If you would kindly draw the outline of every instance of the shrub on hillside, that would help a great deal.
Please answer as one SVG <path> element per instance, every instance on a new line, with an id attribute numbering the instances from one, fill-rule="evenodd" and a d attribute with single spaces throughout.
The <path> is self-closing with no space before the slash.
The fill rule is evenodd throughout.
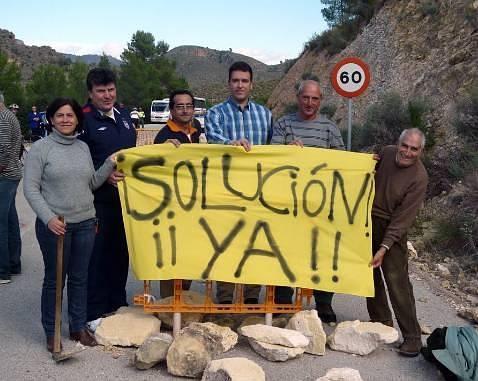
<path id="1" fill-rule="evenodd" d="M 478 145 L 478 85 L 476 85 L 468 91 L 465 95 L 458 99 L 456 106 L 456 115 L 454 123 L 458 134 L 464 138 L 464 139 L 473 144 Z"/>
<path id="2" fill-rule="evenodd" d="M 331 28 L 319 34 L 314 34 L 310 40 L 305 45 L 305 50 L 326 51 L 330 56 L 340 52 L 346 47 L 349 42 L 353 41 L 364 26 L 367 25 L 375 13 L 380 9 L 384 2 L 383 0 L 344 0 L 340 1 L 322 0 L 322 2 L 325 6 L 321 11 L 324 19 Z"/>
<path id="3" fill-rule="evenodd" d="M 319 51 L 327 51 L 328 55 L 333 55 L 338 53 L 342 51 L 347 45 L 349 41 L 353 40 L 357 33 L 354 35 L 348 35 L 344 33 L 345 28 L 337 26 L 323 32 L 320 34 L 314 34 L 309 41 L 305 43 L 304 50 Z"/>
<path id="4" fill-rule="evenodd" d="M 380 102 L 371 105 L 366 112 L 366 120 L 360 132 L 359 141 L 360 148 L 367 147 L 372 147 L 376 149 L 383 146 L 396 143 L 401 132 L 405 128 L 411 127 L 410 115 L 402 99 L 399 94 L 392 92 L 385 95 Z"/>
<path id="5" fill-rule="evenodd" d="M 469 174 L 478 169 L 478 153 L 473 145 L 469 144 L 464 144 L 464 146 L 460 149 L 449 153 L 447 169 L 449 175 L 454 181 L 461 180 L 468 176 Z"/>
<path id="6" fill-rule="evenodd" d="M 439 5 L 438 5 L 436 0 L 426 0 L 425 2 L 421 4 L 419 9 L 423 16 L 432 16 L 432 17 L 438 14 L 439 10 Z"/>
<path id="7" fill-rule="evenodd" d="M 355 130 L 354 145 L 354 149 L 360 150 L 367 147 L 376 150 L 386 145 L 392 144 L 396 144 L 400 134 L 404 129 L 413 127 L 418 128 L 423 131 L 426 137 L 427 145 L 429 148 L 434 142 L 434 137 L 431 129 L 426 124 L 425 115 L 428 110 L 426 103 L 420 100 L 414 99 L 406 101 L 399 94 L 391 92 L 384 95 L 380 101 L 370 106 L 366 112 L 366 120 L 362 127 Z"/>
<path id="8" fill-rule="evenodd" d="M 287 74 L 289 70 L 293 67 L 296 62 L 297 62 L 298 58 L 294 58 L 296 59 L 286 59 L 284 65 L 284 74 Z"/>
<path id="9" fill-rule="evenodd" d="M 460 258 L 460 263 L 465 270 L 474 273 L 478 270 L 478 220 L 476 217 L 478 213 L 478 170 L 475 170 L 466 177 L 462 184 L 458 184 L 444 199 L 438 198 L 429 201 L 425 210 L 421 213 L 422 225 L 424 221 L 431 229 L 424 237 L 424 242 L 426 250 L 441 257 L 446 256 Z"/>
<path id="10" fill-rule="evenodd" d="M 335 114 L 337 107 L 335 104 L 327 103 L 325 104 L 323 104 L 320 108 L 320 113 L 328 117 L 326 118 L 332 119 Z"/>

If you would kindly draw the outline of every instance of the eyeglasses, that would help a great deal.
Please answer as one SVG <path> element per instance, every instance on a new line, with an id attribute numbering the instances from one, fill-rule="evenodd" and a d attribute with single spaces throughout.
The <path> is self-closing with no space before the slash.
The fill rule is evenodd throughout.
<path id="1" fill-rule="evenodd" d="M 178 104 L 174 106 L 176 110 L 181 111 L 190 110 L 194 109 L 194 105 L 192 104 Z"/>

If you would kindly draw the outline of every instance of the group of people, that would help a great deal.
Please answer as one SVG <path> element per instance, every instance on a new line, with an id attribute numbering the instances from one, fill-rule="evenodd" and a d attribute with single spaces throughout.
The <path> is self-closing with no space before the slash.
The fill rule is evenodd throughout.
<path id="1" fill-rule="evenodd" d="M 142 109 L 141 107 L 135 108 L 137 107 L 133 107 L 132 111 L 130 113 L 130 117 L 136 129 L 137 128 L 144 128 L 145 113 Z"/>
<path id="2" fill-rule="evenodd" d="M 385 288 L 386 283 L 393 310 L 404 340 L 400 347 L 400 353 L 405 356 L 417 356 L 421 348 L 421 331 L 417 318 L 413 290 L 408 274 L 407 230 L 412 225 L 425 196 L 428 180 L 426 171 L 420 160 L 425 144 L 424 134 L 419 129 L 406 129 L 400 135 L 397 145 L 384 147 L 380 153 L 373 158 L 377 159 L 375 181 L 376 194 L 372 209 L 373 247 L 370 264 L 374 269 L 375 297 L 367 298 L 367 307 L 371 321 L 393 326 L 393 321 Z M 340 131 L 334 123 L 319 113 L 322 96 L 318 82 L 313 80 L 302 81 L 297 90 L 297 112 L 283 116 L 273 124 L 271 111 L 250 99 L 253 83 L 253 70 L 246 62 L 235 62 L 229 69 L 228 83 L 230 95 L 226 101 L 210 108 L 205 116 L 205 130 L 208 143 L 241 146 L 248 152 L 254 145 L 277 144 L 345 150 Z M 171 118 L 156 137 L 154 143 L 171 143 L 178 147 L 184 143 L 198 143 L 198 132 L 193 125 L 194 105 L 193 94 L 186 90 L 174 91 L 170 96 Z M 332 307 L 333 293 L 314 290 L 315 303 L 318 314 L 322 321 L 329 323 L 338 321 Z M 226 282 L 217 282 L 216 300 L 221 304 L 231 304 L 234 297 L 234 285 Z M 281 304 L 292 303 L 293 289 L 289 287 L 276 287 L 275 302 Z M 258 303 L 260 285 L 247 285 L 244 289 L 244 303 Z M 172 295 L 172 281 L 161 281 L 161 297 Z M 183 282 L 183 288 L 189 289 L 190 281 Z"/>
<path id="3" fill-rule="evenodd" d="M 48 106 L 47 115 L 51 130 L 50 136 L 33 144 L 25 164 L 24 195 L 37 216 L 35 228 L 45 266 L 45 275 L 42 291 L 42 323 L 46 336 L 48 350 L 53 350 L 56 239 L 64 235 L 64 274 L 67 278 L 70 337 L 87 345 L 96 345 L 95 339 L 87 332 L 103 317 L 128 304 L 125 289 L 128 272 L 128 253 L 117 185 L 125 176 L 115 169 L 115 152 L 136 146 L 136 134 L 130 113 L 116 104 L 116 76 L 109 69 L 95 68 L 87 74 L 88 103 L 82 108 L 73 99 L 57 98 Z M 425 143 L 424 134 L 417 129 L 403 130 L 396 146 L 386 146 L 378 156 L 375 175 L 376 195 L 372 208 L 373 242 L 370 265 L 374 268 L 375 297 L 367 298 L 367 306 L 371 321 L 393 326 L 393 321 L 385 289 L 386 284 L 394 313 L 404 339 L 399 352 L 407 356 L 417 356 L 421 347 L 421 333 L 416 314 L 412 285 L 409 280 L 407 262 L 407 230 L 412 224 L 425 195 L 428 179 L 420 159 Z M 304 80 L 297 89 L 298 112 L 281 117 L 273 124 L 271 111 L 250 99 L 253 83 L 253 71 L 246 62 L 235 62 L 229 69 L 228 83 L 230 94 L 227 100 L 209 109 L 205 118 L 205 130 L 208 143 L 241 146 L 248 152 L 256 145 L 281 144 L 344 150 L 344 143 L 336 125 L 319 113 L 322 96 L 319 83 L 313 80 Z M 0 198 L 0 283 L 9 283 L 12 275 L 21 273 L 20 253 L 21 245 L 15 202 L 15 195 L 22 173 L 18 158 L 21 135 L 18 121 L 4 106 L 3 97 L 0 93 L 0 193 L 8 196 Z M 169 96 L 171 118 L 155 137 L 154 144 L 170 143 L 178 147 L 182 144 L 198 143 L 201 132 L 194 122 L 194 96 L 189 90 L 175 90 Z M 316 309 L 323 322 L 336 322 L 336 316 L 332 306 L 333 293 L 314 291 Z M 234 301 L 234 284 L 217 282 L 217 302 L 225 305 Z M 260 285 L 247 285 L 244 292 L 244 303 L 258 304 Z M 293 288 L 277 287 L 275 303 L 292 303 Z M 161 281 L 161 298 L 173 294 L 172 281 Z M 184 281 L 182 286 L 189 289 L 190 281 Z"/>

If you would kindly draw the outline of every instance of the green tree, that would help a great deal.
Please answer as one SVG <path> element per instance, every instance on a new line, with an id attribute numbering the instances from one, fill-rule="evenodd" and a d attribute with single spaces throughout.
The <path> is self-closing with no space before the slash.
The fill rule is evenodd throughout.
<path id="1" fill-rule="evenodd" d="M 131 41 L 121 55 L 123 62 L 121 66 L 121 74 L 119 80 L 120 93 L 122 102 L 131 107 L 136 106 L 140 106 L 147 110 L 152 99 L 157 99 L 167 96 L 171 90 L 179 88 L 188 88 L 188 84 L 183 78 L 178 76 L 175 70 L 175 64 L 164 57 L 169 48 L 168 44 L 163 41 L 156 43 L 153 34 L 141 31 L 137 31 L 133 36 Z"/>
<path id="2" fill-rule="evenodd" d="M 353 23 L 360 24 L 365 21 L 368 22 L 373 15 L 375 10 L 384 1 L 374 0 L 320 0 L 326 6 L 321 10 L 324 19 L 330 27 L 342 26 L 348 23 Z"/>
<path id="3" fill-rule="evenodd" d="M 89 68 L 88 64 L 81 62 L 76 62 L 69 66 L 67 72 L 68 84 L 66 93 L 69 97 L 73 98 L 82 104 L 86 101 L 87 97 L 86 83 L 85 81 Z"/>
<path id="4" fill-rule="evenodd" d="M 107 55 L 103 51 L 101 58 L 100 56 L 100 60 L 97 65 L 99 68 L 108 69 L 112 70 L 113 69 L 110 61 Z"/>
<path id="5" fill-rule="evenodd" d="M 27 120 L 27 114 L 30 109 L 26 106 L 25 99 L 24 90 L 21 84 L 21 73 L 19 68 L 16 63 L 8 61 L 8 56 L 0 51 L 0 91 L 4 94 L 6 106 L 13 103 L 17 104 L 21 107 L 17 116 L 19 120 L 24 134 L 28 131 Z"/>
<path id="6" fill-rule="evenodd" d="M 20 70 L 17 65 L 13 62 L 8 62 L 8 58 L 6 54 L 0 52 L 0 90 L 4 95 L 6 104 L 16 103 L 20 105 L 23 105 L 24 96 L 23 89 L 21 85 L 21 75 Z"/>
<path id="7" fill-rule="evenodd" d="M 132 37 L 131 43 L 128 43 L 127 47 L 122 54 L 121 57 L 124 61 L 128 61 L 134 56 L 145 62 L 153 61 L 155 59 L 165 54 L 169 50 L 169 46 L 166 42 L 162 41 L 155 43 L 155 38 L 151 33 L 142 31 L 137 31 Z"/>
<path id="8" fill-rule="evenodd" d="M 34 72 L 31 80 L 26 87 L 27 97 L 30 104 L 35 104 L 40 110 L 45 109 L 50 102 L 57 97 L 62 96 L 68 96 L 68 86 L 65 73 L 66 69 L 55 65 L 48 64 L 46 65 L 40 65 Z"/>
<path id="9" fill-rule="evenodd" d="M 321 10 L 324 19 L 330 27 L 343 24 L 347 21 L 348 15 L 348 3 L 351 1 L 345 0 L 321 0 L 322 4 L 326 6 Z"/>

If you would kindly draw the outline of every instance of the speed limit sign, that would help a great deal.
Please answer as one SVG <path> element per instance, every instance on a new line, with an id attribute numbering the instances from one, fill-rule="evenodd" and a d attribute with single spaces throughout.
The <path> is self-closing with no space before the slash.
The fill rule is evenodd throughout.
<path id="1" fill-rule="evenodd" d="M 333 87 L 337 93 L 344 97 L 351 98 L 358 96 L 366 90 L 370 82 L 370 72 L 367 64 L 359 58 L 353 57 L 348 57 L 338 62 L 334 67 L 331 74 L 331 82 Z"/>
<path id="2" fill-rule="evenodd" d="M 352 121 L 352 98 L 358 96 L 364 92 L 370 83 L 370 72 L 367 64 L 359 58 L 353 57 L 349 57 L 343 59 L 336 64 L 333 69 L 331 75 L 331 82 L 333 87 L 338 94 L 344 97 L 348 98 L 348 126 L 347 149 L 351 151 Z"/>

